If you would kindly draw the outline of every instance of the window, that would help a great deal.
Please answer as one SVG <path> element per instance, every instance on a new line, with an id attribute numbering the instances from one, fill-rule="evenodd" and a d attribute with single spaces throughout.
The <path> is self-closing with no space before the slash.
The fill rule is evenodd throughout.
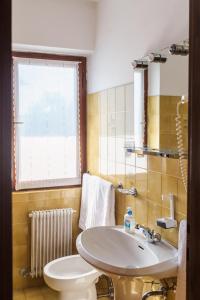
<path id="1" fill-rule="evenodd" d="M 65 61 L 15 57 L 14 60 L 14 150 L 15 190 L 35 188 L 53 187 L 71 185 L 77 185 L 81 183 L 81 178 L 83 151 L 81 143 L 81 119 L 80 109 L 82 106 L 81 100 L 80 81 L 81 63 L 74 61 Z"/>

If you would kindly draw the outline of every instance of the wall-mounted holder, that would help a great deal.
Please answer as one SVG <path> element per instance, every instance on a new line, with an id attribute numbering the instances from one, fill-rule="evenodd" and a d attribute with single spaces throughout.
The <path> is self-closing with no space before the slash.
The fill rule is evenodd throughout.
<path id="1" fill-rule="evenodd" d="M 168 199 L 170 203 L 170 217 L 166 217 L 157 219 L 157 226 L 161 227 L 165 229 L 176 228 L 177 226 L 177 222 L 174 218 L 174 196 L 171 192 L 168 196 Z M 165 196 L 163 194 L 162 196 L 162 200 L 164 200 Z"/>
<path id="2" fill-rule="evenodd" d="M 147 69 L 148 67 L 148 62 L 145 60 L 141 60 L 143 59 L 139 60 L 134 60 L 132 63 L 133 69 Z"/>
<path id="3" fill-rule="evenodd" d="M 123 188 L 123 186 L 120 182 L 117 188 L 118 192 L 119 192 L 126 195 L 130 195 L 136 197 L 137 195 L 137 189 L 134 187 L 129 188 L 131 189 L 127 189 Z"/>

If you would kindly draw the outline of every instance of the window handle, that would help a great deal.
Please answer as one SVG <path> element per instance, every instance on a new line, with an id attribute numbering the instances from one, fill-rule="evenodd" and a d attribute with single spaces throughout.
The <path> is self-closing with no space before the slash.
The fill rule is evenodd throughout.
<path id="1" fill-rule="evenodd" d="M 13 124 L 18 125 L 24 124 L 24 122 L 16 121 L 14 121 Z"/>

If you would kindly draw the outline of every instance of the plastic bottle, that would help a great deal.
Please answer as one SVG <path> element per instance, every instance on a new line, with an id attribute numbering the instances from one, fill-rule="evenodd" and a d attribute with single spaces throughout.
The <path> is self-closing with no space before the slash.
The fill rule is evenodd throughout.
<path id="1" fill-rule="evenodd" d="M 125 232 L 130 233 L 134 233 L 135 227 L 135 220 L 132 209 L 131 207 L 127 207 L 127 212 L 124 216 L 124 228 Z"/>

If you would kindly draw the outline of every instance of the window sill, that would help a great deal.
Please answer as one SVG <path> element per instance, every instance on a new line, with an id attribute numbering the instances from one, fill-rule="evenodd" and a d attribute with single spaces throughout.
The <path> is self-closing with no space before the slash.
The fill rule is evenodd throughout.
<path id="1" fill-rule="evenodd" d="M 19 190 L 13 189 L 12 192 L 18 194 L 16 193 L 27 192 L 44 191 L 61 190 L 75 188 L 81 188 L 82 186 L 82 184 L 76 184 L 78 185 L 73 185 L 61 186 L 49 187 L 37 188 L 33 188 L 21 189 Z"/>

